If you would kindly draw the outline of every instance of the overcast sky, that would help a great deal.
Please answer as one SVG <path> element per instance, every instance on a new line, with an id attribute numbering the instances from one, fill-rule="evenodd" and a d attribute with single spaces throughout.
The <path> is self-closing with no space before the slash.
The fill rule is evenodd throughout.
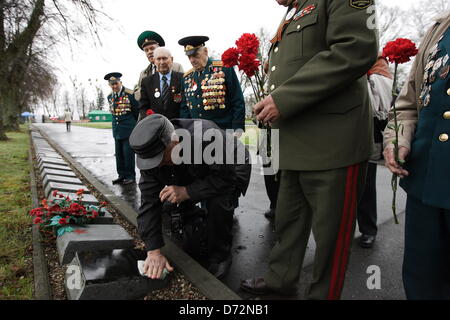
<path id="1" fill-rule="evenodd" d="M 140 71 L 149 64 L 143 52 L 138 47 L 136 41 L 140 33 L 145 30 L 154 30 L 161 34 L 165 40 L 167 48 L 171 50 L 175 60 L 183 65 L 186 70 L 190 69 L 190 64 L 181 47 L 177 43 L 180 38 L 191 35 L 208 35 L 211 40 L 206 44 L 209 48 L 220 54 L 229 47 L 233 46 L 236 39 L 243 33 L 256 33 L 262 27 L 268 30 L 273 35 L 286 9 L 278 5 L 275 0 L 156 0 L 103 0 L 102 2 L 103 10 L 114 20 L 107 23 L 107 30 L 101 32 L 102 47 L 93 47 L 91 38 L 86 38 L 82 43 L 75 47 L 72 55 L 66 48 L 61 48 L 55 63 L 59 70 L 59 78 L 62 85 L 67 85 L 69 76 L 75 77 L 88 88 L 88 79 L 98 79 L 105 88 L 105 93 L 110 91 L 103 78 L 106 73 L 117 71 L 123 73 L 123 81 L 125 86 L 131 88 L 137 83 Z M 419 0 L 379 0 L 382 4 L 402 6 L 417 2 Z"/>

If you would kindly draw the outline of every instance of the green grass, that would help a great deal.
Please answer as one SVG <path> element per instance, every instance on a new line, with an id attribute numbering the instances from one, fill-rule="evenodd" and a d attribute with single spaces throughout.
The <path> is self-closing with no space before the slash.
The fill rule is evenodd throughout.
<path id="1" fill-rule="evenodd" d="M 72 125 L 83 127 L 93 128 L 102 129 L 111 129 L 112 127 L 112 123 L 110 122 L 104 122 L 92 123 L 88 122 L 90 123 L 73 123 Z"/>
<path id="2" fill-rule="evenodd" d="M 33 271 L 30 264 L 32 235 L 31 230 L 31 219 L 28 214 L 31 203 L 29 179 L 29 164 L 28 160 L 29 138 L 27 127 L 21 127 L 22 132 L 8 132 L 9 141 L 0 141 L 0 256 L 0 300 L 11 299 L 33 299 Z"/>

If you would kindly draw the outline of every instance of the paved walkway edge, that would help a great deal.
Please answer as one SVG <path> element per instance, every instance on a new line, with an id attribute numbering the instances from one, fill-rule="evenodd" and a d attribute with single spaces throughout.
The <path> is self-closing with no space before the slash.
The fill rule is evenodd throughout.
<path id="1" fill-rule="evenodd" d="M 224 284 L 217 279 L 199 264 L 176 245 L 169 237 L 165 236 L 164 240 L 166 244 L 162 251 L 179 271 L 203 294 L 210 300 L 241 300 L 241 298 Z M 99 192 L 106 198 L 112 207 L 118 212 L 130 223 L 137 228 L 137 213 L 129 204 L 117 196 L 87 170 L 83 167 L 66 152 L 55 142 L 40 128 L 34 126 L 33 128 L 38 131 L 57 152 L 82 176 Z"/>
<path id="2" fill-rule="evenodd" d="M 47 262 L 42 244 L 42 238 L 39 229 L 37 225 L 33 225 L 32 230 L 33 261 L 34 283 L 34 296 L 35 300 L 51 300 L 52 296 Z M 30 163 L 30 184 L 32 205 L 33 209 L 39 206 L 39 201 L 36 181 L 33 160 L 33 156 L 31 151 L 32 145 L 32 138 L 30 133 L 29 165 Z"/>

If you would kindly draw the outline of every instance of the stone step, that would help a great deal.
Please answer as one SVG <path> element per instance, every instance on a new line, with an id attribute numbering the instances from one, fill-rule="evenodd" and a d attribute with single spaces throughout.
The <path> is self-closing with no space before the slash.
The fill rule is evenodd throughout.
<path id="1" fill-rule="evenodd" d="M 82 203 L 86 205 L 99 205 L 99 202 L 97 198 L 90 194 L 84 194 L 83 196 Z M 68 197 L 73 200 L 74 199 L 78 198 L 77 197 L 75 193 L 63 192 L 58 192 L 61 194 L 66 197 Z M 50 194 L 47 199 L 50 201 L 58 200 L 60 198 L 55 197 L 51 194 Z"/>
<path id="2" fill-rule="evenodd" d="M 45 197 L 49 197 L 53 191 L 57 190 L 61 192 L 64 192 L 76 194 L 77 191 L 82 189 L 84 190 L 84 194 L 90 194 L 90 193 L 89 189 L 88 189 L 82 185 L 78 185 L 70 184 L 55 182 L 49 182 L 46 186 L 44 191 Z"/>
<path id="3" fill-rule="evenodd" d="M 57 238 L 57 248 L 60 264 L 66 264 L 72 261 L 76 252 L 94 251 L 120 249 L 128 249 L 134 247 L 134 242 L 132 237 L 121 226 L 115 225 L 88 225 L 84 227 L 74 226 L 75 230 L 74 232 L 66 233 Z"/>
<path id="4" fill-rule="evenodd" d="M 80 179 L 76 178 L 67 177 L 48 174 L 43 178 L 43 184 L 44 188 L 46 187 L 49 182 L 54 182 L 70 184 L 75 185 L 83 185 L 82 181 Z"/>
<path id="5" fill-rule="evenodd" d="M 127 250 L 92 251 L 84 252 L 77 252 L 74 258 L 66 270 L 65 279 L 65 288 L 69 300 L 133 300 L 142 298 L 151 293 L 152 291 L 162 289 L 168 285 L 169 277 L 167 277 L 163 280 L 153 280 L 140 275 L 137 266 L 137 260 L 145 260 L 146 256 L 146 252 L 141 250 L 131 249 Z"/>
<path id="6" fill-rule="evenodd" d="M 47 175 L 54 175 L 58 176 L 71 177 L 75 178 L 77 177 L 75 173 L 72 171 L 67 171 L 54 169 L 44 168 L 41 171 L 41 177 L 43 178 Z"/>

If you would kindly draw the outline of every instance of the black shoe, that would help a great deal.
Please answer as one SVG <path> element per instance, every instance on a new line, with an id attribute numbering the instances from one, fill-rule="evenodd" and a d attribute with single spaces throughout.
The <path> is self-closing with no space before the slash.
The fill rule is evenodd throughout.
<path id="1" fill-rule="evenodd" d="M 124 178 L 119 178 L 112 181 L 112 183 L 113 185 L 122 183 L 124 180 Z"/>
<path id="2" fill-rule="evenodd" d="M 122 185 L 127 185 L 135 183 L 135 180 L 133 179 L 125 179 L 122 181 Z"/>
<path id="3" fill-rule="evenodd" d="M 232 262 L 232 260 L 230 256 L 228 259 L 219 263 L 214 262 L 210 263 L 209 268 L 208 266 L 208 271 L 215 276 L 219 280 L 226 276 L 231 266 Z"/>
<path id="4" fill-rule="evenodd" d="M 360 246 L 363 248 L 372 248 L 376 239 L 376 236 L 366 235 L 363 234 L 360 239 L 359 242 Z"/>
<path id="5" fill-rule="evenodd" d="M 267 219 L 273 219 L 275 216 L 275 209 L 271 209 L 267 211 L 264 214 Z"/>
<path id="6" fill-rule="evenodd" d="M 240 286 L 241 290 L 242 290 L 253 295 L 260 295 L 258 296 L 272 294 L 274 293 L 286 296 L 297 296 L 297 289 L 294 288 L 292 289 L 281 292 L 275 290 L 267 286 L 266 282 L 265 282 L 264 278 L 253 278 L 241 281 L 241 285 Z"/>

